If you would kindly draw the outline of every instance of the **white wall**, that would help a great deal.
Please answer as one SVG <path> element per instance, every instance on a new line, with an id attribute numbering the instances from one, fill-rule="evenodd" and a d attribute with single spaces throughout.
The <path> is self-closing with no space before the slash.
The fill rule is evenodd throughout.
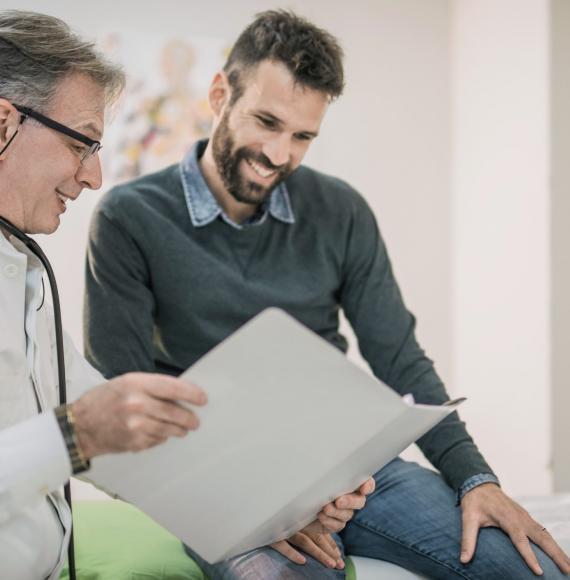
<path id="1" fill-rule="evenodd" d="M 522 494 L 546 492 L 550 489 L 550 459 L 549 220 L 549 101 L 548 78 L 549 57 L 548 2 L 541 0 L 458 0 L 454 1 L 452 57 L 453 79 L 453 207 L 453 235 L 454 341 L 455 389 L 470 398 L 463 413 L 488 460 L 498 471 L 507 490 Z"/>
<path id="2" fill-rule="evenodd" d="M 311 165 L 349 180 L 363 192 L 377 214 L 408 305 L 419 319 L 418 336 L 454 395 L 465 394 L 470 398 L 463 411 L 473 434 L 511 492 L 518 494 L 549 490 L 549 461 L 548 186 L 547 0 L 355 0 L 349 3 L 298 0 L 287 4 L 339 36 L 346 50 L 347 93 L 330 108 L 320 137 L 306 160 Z M 20 0 L 18 7 L 46 11 L 61 17 L 86 35 L 97 36 L 113 30 L 135 30 L 148 35 L 168 33 L 184 38 L 211 33 L 217 37 L 234 38 L 256 11 L 284 4 L 247 0 L 237 3 L 221 0 L 202 3 L 162 0 L 159 12 L 151 4 L 103 0 L 92 6 L 66 0 Z M 80 344 L 84 246 L 89 215 L 100 193 L 87 192 L 68 209 L 58 234 L 42 241 L 53 261 L 60 280 L 65 325 Z"/>
<path id="3" fill-rule="evenodd" d="M 551 240 L 552 254 L 551 259 L 552 281 L 551 306 L 552 332 L 553 432 L 553 466 L 555 491 L 570 491 L 570 422 L 567 417 L 570 406 L 570 295 L 570 107 L 570 3 L 566 0 L 552 0 L 551 34 L 551 43 L 551 121 L 552 131 L 551 140 L 552 162 L 552 225 Z"/>

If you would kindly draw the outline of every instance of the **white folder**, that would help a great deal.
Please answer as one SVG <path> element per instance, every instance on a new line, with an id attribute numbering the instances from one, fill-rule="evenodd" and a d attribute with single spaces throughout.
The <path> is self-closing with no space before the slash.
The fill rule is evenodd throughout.
<path id="1" fill-rule="evenodd" d="M 208 394 L 208 406 L 196 409 L 201 421 L 200 428 L 181 439 L 175 438 L 147 451 L 104 456 L 94 459 L 88 477 L 100 487 L 136 505 L 200 554 L 207 561 L 213 563 L 288 537 L 312 521 L 325 503 L 353 490 L 457 407 L 409 404 L 388 387 L 349 362 L 342 353 L 281 310 L 270 307 L 210 351 L 181 376 L 203 388 Z"/>

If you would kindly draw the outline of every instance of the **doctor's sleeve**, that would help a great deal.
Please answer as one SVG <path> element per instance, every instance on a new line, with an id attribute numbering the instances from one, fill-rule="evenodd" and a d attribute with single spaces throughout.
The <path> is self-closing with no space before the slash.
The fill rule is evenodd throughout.
<path id="1" fill-rule="evenodd" d="M 83 395 L 87 391 L 106 382 L 105 378 L 78 352 L 69 336 L 64 332 L 64 344 L 66 375 L 67 393 L 67 401 L 72 402 Z"/>
<path id="2" fill-rule="evenodd" d="M 136 243 L 125 229 L 114 222 L 99 208 L 95 213 L 91 225 L 87 252 L 86 275 L 86 293 L 84 307 L 84 347 L 87 360 L 107 378 L 132 371 L 154 372 L 153 322 L 155 305 L 150 283 L 150 276 L 145 260 Z"/>
<path id="3" fill-rule="evenodd" d="M 7 521 L 19 512 L 22 508 L 43 500 L 46 494 L 55 490 L 64 484 L 71 475 L 71 466 L 66 446 L 56 419 L 54 413 L 50 411 L 36 416 L 0 431 L 0 524 Z"/>
<path id="4" fill-rule="evenodd" d="M 84 393 L 93 388 L 106 382 L 105 378 L 93 367 L 77 349 L 69 335 L 63 330 L 63 340 L 65 363 L 66 387 L 66 402 L 70 403 L 81 397 Z M 50 306 L 42 311 L 46 317 L 46 323 L 49 329 L 49 335 L 52 363 L 52 367 L 54 386 L 59 384 L 57 373 L 57 350 L 54 317 Z"/>

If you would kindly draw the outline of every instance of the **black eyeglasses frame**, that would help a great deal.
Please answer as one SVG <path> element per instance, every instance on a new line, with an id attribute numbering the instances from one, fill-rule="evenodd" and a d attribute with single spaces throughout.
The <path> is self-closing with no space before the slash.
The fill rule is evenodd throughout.
<path id="1" fill-rule="evenodd" d="M 43 125 L 51 129 L 70 137 L 75 140 L 81 142 L 89 147 L 82 155 L 80 161 L 82 164 L 89 158 L 98 152 L 102 147 L 100 141 L 92 139 L 84 134 L 74 130 L 28 107 L 19 105 L 12 103 L 15 108 L 24 116 L 21 120 L 20 124 L 24 122 L 27 116 L 34 119 Z"/>

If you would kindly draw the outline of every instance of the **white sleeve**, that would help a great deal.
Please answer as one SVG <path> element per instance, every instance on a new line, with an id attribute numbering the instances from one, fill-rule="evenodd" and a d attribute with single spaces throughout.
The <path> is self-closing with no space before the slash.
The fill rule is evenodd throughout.
<path id="1" fill-rule="evenodd" d="M 64 484 L 71 475 L 71 466 L 66 446 L 54 414 L 51 410 L 0 431 L 0 524 L 8 520 L 21 509 L 43 499 L 47 493 L 55 490 Z"/>
<path id="2" fill-rule="evenodd" d="M 70 403 L 76 400 L 87 391 L 94 387 L 106 382 L 106 380 L 81 354 L 76 348 L 73 342 L 65 330 L 63 332 L 63 342 L 65 363 L 67 403 Z M 49 337 L 54 377 L 57 377 L 57 353 L 54 316 L 51 307 L 42 310 L 46 319 L 46 323 L 49 329 Z"/>
<path id="3" fill-rule="evenodd" d="M 107 382 L 105 378 L 83 357 L 75 347 L 69 336 L 64 331 L 64 344 L 66 375 L 67 393 L 67 403 L 72 402 L 77 399 L 89 389 Z"/>
<path id="4" fill-rule="evenodd" d="M 82 396 L 85 392 L 94 387 L 107 382 L 105 378 L 79 353 L 70 337 L 64 331 L 64 345 L 66 372 L 67 396 L 67 402 L 70 403 Z M 89 470 L 80 474 L 74 475 L 74 478 L 93 484 L 108 495 L 113 494 L 93 483 L 89 478 Z"/>

